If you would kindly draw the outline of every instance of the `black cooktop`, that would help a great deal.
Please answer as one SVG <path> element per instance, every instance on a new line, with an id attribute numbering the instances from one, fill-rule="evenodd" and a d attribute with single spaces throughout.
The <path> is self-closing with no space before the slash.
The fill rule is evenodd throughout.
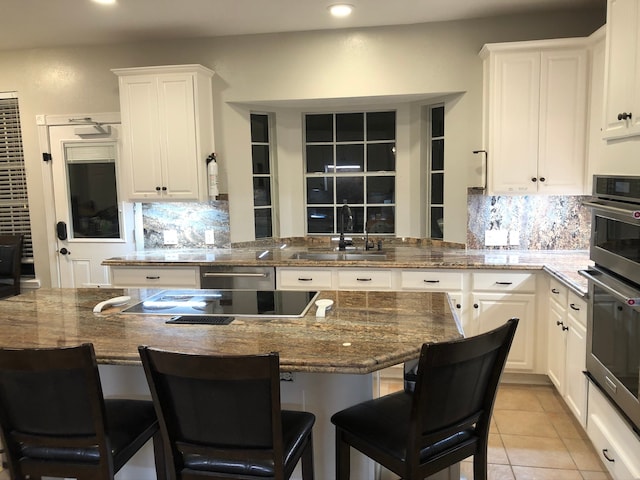
<path id="1" fill-rule="evenodd" d="M 200 289 L 198 290 L 167 290 L 156 294 L 135 305 L 123 310 L 123 313 L 141 314 L 195 316 L 261 316 L 284 317 L 303 317 L 319 293 L 315 291 L 270 291 L 252 290 L 222 290 Z"/>

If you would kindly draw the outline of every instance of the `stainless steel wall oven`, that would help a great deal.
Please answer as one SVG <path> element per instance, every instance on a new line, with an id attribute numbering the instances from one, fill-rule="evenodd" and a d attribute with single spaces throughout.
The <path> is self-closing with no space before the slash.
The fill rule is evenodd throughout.
<path id="1" fill-rule="evenodd" d="M 587 371 L 591 378 L 628 419 L 636 431 L 640 433 L 640 206 L 640 177 L 624 176 L 594 176 L 593 199 L 585 204 L 592 209 L 590 256 L 596 266 L 581 273 L 588 279 L 589 303 L 587 338 Z"/>

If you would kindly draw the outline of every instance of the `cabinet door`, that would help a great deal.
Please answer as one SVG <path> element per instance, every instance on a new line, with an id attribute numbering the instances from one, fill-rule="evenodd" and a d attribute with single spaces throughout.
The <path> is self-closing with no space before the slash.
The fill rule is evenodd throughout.
<path id="1" fill-rule="evenodd" d="M 333 270 L 329 268 L 306 269 L 300 268 L 276 268 L 276 281 L 277 289 L 288 290 L 298 290 L 321 289 L 329 290 L 333 288 L 332 283 Z"/>
<path id="2" fill-rule="evenodd" d="M 161 142 L 162 186 L 164 196 L 170 199 L 181 200 L 198 199 L 199 194 L 198 161 L 205 162 L 205 158 L 198 158 L 196 142 L 196 127 L 195 122 L 196 116 L 194 100 L 194 77 L 189 74 L 167 74 L 158 77 L 158 111 L 161 136 L 156 140 Z"/>
<path id="3" fill-rule="evenodd" d="M 638 0 L 608 0 L 605 78 L 604 119 L 603 138 L 610 139 L 640 134 L 640 95 L 637 91 L 640 83 L 640 49 L 638 45 L 638 32 L 640 9 Z M 619 119 L 618 115 L 624 113 L 632 113 L 632 120 Z"/>
<path id="4" fill-rule="evenodd" d="M 541 76 L 538 172 L 537 179 L 539 193 L 550 194 L 583 194 L 585 165 L 587 86 L 587 52 L 585 48 L 543 51 L 541 55 Z"/>
<path id="5" fill-rule="evenodd" d="M 585 426 L 586 422 L 587 390 L 587 378 L 583 373 L 586 368 L 586 327 L 575 318 L 569 311 L 567 318 L 567 323 L 568 329 L 566 337 L 566 364 L 565 401 L 580 423 Z M 586 305 L 584 305 L 584 311 L 586 311 Z"/>
<path id="6" fill-rule="evenodd" d="M 515 317 L 520 319 L 505 368 L 509 370 L 520 371 L 534 371 L 535 321 L 535 294 L 495 293 L 473 293 L 472 297 L 473 305 L 473 321 L 477 326 L 479 334 L 501 326 L 509 319 Z"/>
<path id="7" fill-rule="evenodd" d="M 564 396 L 565 386 L 565 371 L 566 343 L 567 335 L 564 329 L 566 321 L 564 309 L 559 308 L 556 302 L 551 301 L 548 320 L 547 371 L 548 376 L 560 394 Z"/>
<path id="8" fill-rule="evenodd" d="M 157 188 L 163 186 L 160 143 L 158 140 L 160 136 L 157 89 L 155 78 L 145 75 L 120 77 L 120 98 L 123 129 L 123 155 L 121 164 L 123 168 L 122 180 L 124 187 L 124 197 L 133 200 L 151 200 L 159 197 L 161 193 Z"/>
<path id="9" fill-rule="evenodd" d="M 537 178 L 539 105 L 540 93 L 540 52 L 508 52 L 495 54 L 495 60 L 492 64 L 490 75 L 491 81 L 489 96 L 489 129 L 490 133 L 489 146 L 490 169 L 489 174 L 489 188 L 491 192 L 532 193 L 537 191 L 537 183 L 531 180 Z"/>

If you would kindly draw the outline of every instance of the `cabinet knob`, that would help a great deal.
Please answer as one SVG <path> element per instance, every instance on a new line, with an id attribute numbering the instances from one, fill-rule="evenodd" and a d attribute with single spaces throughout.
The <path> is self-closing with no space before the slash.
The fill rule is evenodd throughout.
<path id="1" fill-rule="evenodd" d="M 632 115 L 632 113 L 630 112 L 624 112 L 619 114 L 618 113 L 617 119 L 620 120 L 624 120 L 631 119 Z"/>
<path id="2" fill-rule="evenodd" d="M 463 306 L 458 303 L 456 303 L 456 308 L 458 309 L 463 308 L 461 307 Z"/>
<path id="3" fill-rule="evenodd" d="M 540 182 L 545 182 L 546 180 L 546 178 L 544 177 L 540 177 Z"/>
<path id="4" fill-rule="evenodd" d="M 537 179 L 536 177 L 532 177 L 531 180 L 531 181 L 535 183 L 536 181 L 537 183 Z"/>
<path id="5" fill-rule="evenodd" d="M 160 186 L 156 186 L 155 189 L 156 191 L 160 191 L 161 189 L 161 187 Z"/>
<path id="6" fill-rule="evenodd" d="M 564 331 L 570 330 L 569 329 L 569 327 L 568 326 L 564 326 L 563 324 L 562 329 Z"/>
<path id="7" fill-rule="evenodd" d="M 167 189 L 166 185 L 165 187 L 164 185 L 161 189 L 162 191 L 166 191 Z"/>
<path id="8" fill-rule="evenodd" d="M 472 306 L 476 309 L 480 308 L 478 307 L 480 306 L 476 303 Z"/>

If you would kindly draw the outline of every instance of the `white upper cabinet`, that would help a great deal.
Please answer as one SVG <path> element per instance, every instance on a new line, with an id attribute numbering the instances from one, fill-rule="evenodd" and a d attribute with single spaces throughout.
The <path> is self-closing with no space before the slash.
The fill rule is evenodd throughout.
<path id="1" fill-rule="evenodd" d="M 488 188 L 490 193 L 523 194 L 541 193 L 550 194 L 584 194 L 586 133 L 588 56 L 585 38 L 541 41 L 488 44 L 480 51 L 484 62 L 484 139 L 488 162 Z"/>
<path id="2" fill-rule="evenodd" d="M 606 43 L 603 139 L 612 139 L 640 135 L 640 18 L 640 0 L 608 0 Z"/>
<path id="3" fill-rule="evenodd" d="M 123 147 L 121 178 L 123 197 L 132 201 L 161 201 L 206 200 L 206 158 L 214 152 L 213 129 L 213 113 L 211 79 L 214 72 L 199 65 L 172 66 L 118 69 L 112 70 L 119 78 Z"/>

